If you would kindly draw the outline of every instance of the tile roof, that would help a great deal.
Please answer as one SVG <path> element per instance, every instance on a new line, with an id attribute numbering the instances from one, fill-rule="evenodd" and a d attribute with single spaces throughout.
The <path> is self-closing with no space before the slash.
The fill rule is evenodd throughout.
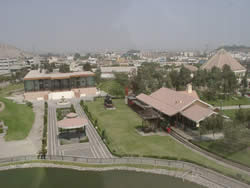
<path id="1" fill-rule="evenodd" d="M 191 103 L 197 99 L 198 99 L 191 95 L 188 95 L 186 91 L 186 93 L 182 92 L 180 92 L 166 88 L 162 88 L 149 95 L 160 102 L 168 105 L 173 107 L 179 111 L 180 110 L 187 105 Z"/>
<path id="2" fill-rule="evenodd" d="M 88 124 L 88 120 L 85 118 L 79 117 L 75 117 L 77 118 L 65 118 L 62 120 L 58 121 L 57 125 L 59 128 L 66 129 L 72 129 L 81 128 Z"/>
<path id="3" fill-rule="evenodd" d="M 141 101 L 151 106 L 161 112 L 170 116 L 171 116 L 177 113 L 178 111 L 174 108 L 169 105 L 165 104 L 158 100 L 153 97 L 143 94 L 141 94 L 136 97 L 136 98 Z"/>
<path id="4" fill-rule="evenodd" d="M 194 122 L 198 122 L 215 113 L 212 109 L 203 107 L 199 105 L 195 104 L 193 105 L 181 112 L 181 114 L 189 119 L 193 120 Z"/>
<path id="5" fill-rule="evenodd" d="M 232 71 L 243 71 L 247 69 L 244 67 L 235 59 L 227 52 L 223 49 L 221 49 L 211 58 L 204 64 L 200 67 L 203 69 L 211 70 L 214 66 L 219 68 L 222 69 L 224 65 L 229 65 L 231 67 Z"/>
<path id="6" fill-rule="evenodd" d="M 136 97 L 138 100 L 148 105 L 165 114 L 169 116 L 172 116 L 178 113 L 182 114 L 188 118 L 196 122 L 201 120 L 201 119 L 205 118 L 212 113 L 213 113 L 211 106 L 200 100 L 196 92 L 192 90 L 192 93 L 188 93 L 187 91 L 177 91 L 166 88 L 162 88 L 149 95 L 149 96 L 142 93 Z M 197 101 L 200 105 L 196 104 Z"/>

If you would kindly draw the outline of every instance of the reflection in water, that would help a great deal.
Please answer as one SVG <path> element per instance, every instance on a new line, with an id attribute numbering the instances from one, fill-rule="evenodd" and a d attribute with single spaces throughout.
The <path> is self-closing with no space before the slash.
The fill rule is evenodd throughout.
<path id="1" fill-rule="evenodd" d="M 186 181 L 184 182 L 180 179 L 163 175 L 160 175 L 145 173 L 130 171 L 107 171 L 103 172 L 83 171 L 79 171 L 66 169 L 48 168 L 31 168 L 29 169 L 19 169 L 4 171 L 0 172 L 0 180 L 1 188 L 81 188 L 85 187 L 90 188 L 153 188 L 151 187 L 160 188 L 179 188 L 183 187 L 188 188 L 198 188 L 202 187 L 202 186 Z"/>

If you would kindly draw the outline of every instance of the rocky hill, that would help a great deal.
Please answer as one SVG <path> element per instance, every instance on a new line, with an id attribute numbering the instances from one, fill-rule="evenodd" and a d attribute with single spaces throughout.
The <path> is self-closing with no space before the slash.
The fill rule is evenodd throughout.
<path id="1" fill-rule="evenodd" d="M 16 58 L 27 57 L 31 57 L 32 55 L 31 53 L 25 52 L 22 50 L 10 45 L 6 44 L 0 43 L 0 59 L 9 58 Z"/>

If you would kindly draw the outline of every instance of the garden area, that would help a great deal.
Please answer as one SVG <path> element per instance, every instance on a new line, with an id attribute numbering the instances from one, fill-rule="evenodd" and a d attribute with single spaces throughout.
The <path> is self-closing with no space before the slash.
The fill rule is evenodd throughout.
<path id="1" fill-rule="evenodd" d="M 236 171 L 222 166 L 192 151 L 176 141 L 170 136 L 160 136 L 156 135 L 150 136 L 142 136 L 136 131 L 136 127 L 141 126 L 142 124 L 142 119 L 133 111 L 125 104 L 123 99 L 112 100 L 117 110 L 105 110 L 103 103 L 103 99 L 100 98 L 93 102 L 87 102 L 83 104 L 87 106 L 88 113 L 90 113 L 93 120 L 97 122 L 98 126 L 99 132 L 105 132 L 105 137 L 106 137 L 105 141 L 109 148 L 112 153 L 119 156 L 136 156 L 153 157 L 171 159 L 176 159 L 180 160 L 189 161 L 214 169 L 223 173 L 234 177 L 239 176 L 242 178 L 246 178 L 250 183 L 250 177 L 247 176 Z"/>
<path id="2" fill-rule="evenodd" d="M 0 114 L 0 119 L 4 121 L 4 123 L 8 128 L 7 135 L 6 133 L 5 140 L 7 141 L 16 140 L 20 140 L 25 139 L 28 135 L 32 127 L 34 121 L 34 117 L 35 115 L 32 109 L 32 107 L 30 107 L 25 104 L 17 104 L 10 100 L 4 98 L 0 98 L 0 102 L 1 101 L 5 104 L 5 108 Z"/>

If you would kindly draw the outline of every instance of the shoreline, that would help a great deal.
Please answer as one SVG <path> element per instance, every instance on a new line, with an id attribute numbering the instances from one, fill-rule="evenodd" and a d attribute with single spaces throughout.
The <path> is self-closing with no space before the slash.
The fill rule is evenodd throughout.
<path id="1" fill-rule="evenodd" d="M 195 174 L 189 171 L 185 171 L 183 172 L 175 170 L 159 169 L 150 169 L 134 167 L 123 166 L 123 165 L 119 166 L 101 167 L 102 168 L 94 167 L 83 167 L 69 164 L 69 165 L 65 164 L 45 163 L 34 162 L 34 163 L 15 164 L 15 165 L 11 164 L 4 166 L 0 166 L 0 171 L 12 170 L 17 169 L 38 168 L 58 168 L 75 170 L 80 171 L 91 171 L 102 172 L 114 170 L 120 170 L 131 171 L 155 174 L 161 175 L 165 175 L 177 178 L 181 181 L 185 182 L 186 181 L 187 181 L 207 187 L 218 188 L 224 187 L 222 186 L 221 186 L 215 182 L 211 182 L 211 181 L 197 174 Z"/>

